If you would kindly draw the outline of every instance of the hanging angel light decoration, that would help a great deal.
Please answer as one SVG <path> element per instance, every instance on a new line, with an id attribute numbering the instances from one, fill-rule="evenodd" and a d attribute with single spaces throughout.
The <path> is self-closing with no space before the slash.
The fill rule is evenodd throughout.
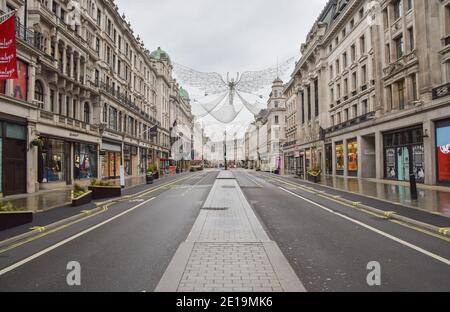
<path id="1" fill-rule="evenodd" d="M 200 90 L 204 92 L 206 97 L 217 96 L 212 102 L 206 103 L 198 103 L 202 111 L 197 117 L 200 118 L 210 115 L 218 121 L 225 124 L 230 123 L 239 115 L 241 111 L 245 108 L 254 115 L 258 114 L 263 108 L 258 102 L 252 104 L 244 97 L 252 95 L 262 99 L 263 95 L 257 95 L 258 92 L 272 84 L 275 79 L 284 74 L 291 68 L 296 58 L 292 57 L 281 64 L 267 69 L 256 71 L 248 71 L 241 74 L 237 73 L 236 78 L 231 78 L 228 72 L 226 82 L 220 74 L 214 72 L 208 73 L 200 72 L 185 66 L 174 63 L 174 73 L 177 79 L 183 84 Z"/>

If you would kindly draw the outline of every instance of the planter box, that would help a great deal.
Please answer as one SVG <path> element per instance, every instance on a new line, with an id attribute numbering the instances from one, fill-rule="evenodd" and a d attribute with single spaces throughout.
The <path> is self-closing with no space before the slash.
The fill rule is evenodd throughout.
<path id="1" fill-rule="evenodd" d="M 146 184 L 153 184 L 154 180 L 153 174 L 152 176 L 146 176 Z"/>
<path id="2" fill-rule="evenodd" d="M 101 199 L 113 198 L 117 197 L 121 197 L 121 187 L 119 186 L 89 186 L 89 190 L 92 191 L 92 199 L 96 200 Z"/>
<path id="3" fill-rule="evenodd" d="M 313 176 L 309 174 L 308 175 L 308 181 L 315 183 L 319 183 L 321 182 L 321 178 L 320 174 L 319 176 Z"/>
<path id="4" fill-rule="evenodd" d="M 72 198 L 72 207 L 75 207 L 83 205 L 88 203 L 92 201 L 92 191 L 90 191 L 77 198 Z"/>
<path id="5" fill-rule="evenodd" d="M 18 226 L 30 223 L 33 221 L 33 212 L 23 211 L 25 212 L 0 212 L 0 231 L 12 228 Z"/>

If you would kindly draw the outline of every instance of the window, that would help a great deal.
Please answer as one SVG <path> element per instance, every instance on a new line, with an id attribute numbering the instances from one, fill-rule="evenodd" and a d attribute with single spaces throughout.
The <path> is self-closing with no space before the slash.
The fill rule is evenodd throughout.
<path id="1" fill-rule="evenodd" d="M 86 102 L 84 105 L 84 122 L 88 124 L 90 123 L 90 107 L 88 103 Z"/>
<path id="2" fill-rule="evenodd" d="M 413 4 L 413 1 L 415 0 L 407 0 L 407 9 L 408 11 L 413 9 L 414 2 Z"/>
<path id="3" fill-rule="evenodd" d="M 401 58 L 404 54 L 404 45 L 403 36 L 401 35 L 394 40 L 395 44 L 396 54 L 397 59 Z"/>
<path id="4" fill-rule="evenodd" d="M 414 34 L 414 30 L 412 27 L 408 29 L 409 45 L 410 51 L 413 51 L 415 48 L 415 41 Z"/>
<path id="5" fill-rule="evenodd" d="M 311 97 L 311 88 L 310 84 L 307 88 L 307 92 L 308 94 L 307 98 L 308 112 L 308 121 L 310 121 L 312 116 L 312 112 Z"/>
<path id="6" fill-rule="evenodd" d="M 279 102 L 277 101 L 274 102 L 274 107 L 277 108 L 279 107 Z"/>
<path id="7" fill-rule="evenodd" d="M 345 51 L 343 54 L 343 67 L 344 71 L 346 69 L 348 64 L 347 63 L 347 54 Z"/>
<path id="8" fill-rule="evenodd" d="M 364 7 L 362 7 L 359 11 L 359 18 L 360 20 L 364 18 L 364 12 L 365 14 L 364 10 Z"/>
<path id="9" fill-rule="evenodd" d="M 54 90 L 50 90 L 50 110 L 51 112 L 55 112 L 55 92 Z"/>
<path id="10" fill-rule="evenodd" d="M 103 109 L 103 123 L 107 124 L 105 123 L 107 123 L 108 113 L 108 109 L 107 104 L 104 104 Z"/>
<path id="11" fill-rule="evenodd" d="M 36 80 L 35 83 L 35 100 L 41 103 L 45 102 L 44 101 L 44 91 L 43 86 L 41 82 L 42 81 Z"/>
<path id="12" fill-rule="evenodd" d="M 279 123 L 279 116 L 275 116 L 274 119 L 275 126 L 276 125 L 280 124 Z"/>
<path id="13" fill-rule="evenodd" d="M 353 118 L 357 118 L 358 116 L 358 107 L 356 104 L 352 106 L 352 116 Z"/>
<path id="14" fill-rule="evenodd" d="M 63 113 L 63 96 L 60 92 L 58 98 L 58 112 L 61 116 Z"/>
<path id="15" fill-rule="evenodd" d="M 72 115 L 73 119 L 77 119 L 77 117 L 78 109 L 77 111 L 78 106 L 78 102 L 74 99 L 73 98 L 72 109 Z"/>
<path id="16" fill-rule="evenodd" d="M 349 112 L 348 108 L 344 110 L 344 122 L 349 120 Z"/>
<path id="17" fill-rule="evenodd" d="M 361 110 L 362 115 L 366 115 L 368 112 L 368 103 L 367 99 L 365 100 L 363 100 L 362 103 L 362 112 Z"/>
<path id="18" fill-rule="evenodd" d="M 355 22 L 354 17 L 350 22 L 350 29 L 353 29 L 355 25 Z"/>
<path id="19" fill-rule="evenodd" d="M 332 80 L 334 76 L 333 69 L 333 65 L 330 65 L 329 69 L 330 75 L 330 80 Z"/>
<path id="20" fill-rule="evenodd" d="M 315 117 L 318 117 L 319 115 L 319 87 L 318 80 L 317 78 L 314 82 L 315 98 Z"/>
<path id="21" fill-rule="evenodd" d="M 65 101 L 66 107 L 66 112 L 65 112 L 67 117 L 69 117 L 70 113 L 70 102 L 71 104 L 69 96 L 66 96 L 66 103 Z"/>
<path id="22" fill-rule="evenodd" d="M 364 85 L 367 83 L 367 69 L 366 65 L 363 65 L 361 68 L 361 84 Z"/>
<path id="23" fill-rule="evenodd" d="M 394 3 L 394 15 L 395 19 L 398 19 L 403 16 L 403 5 L 402 1 L 404 0 L 396 0 Z"/>
<path id="24" fill-rule="evenodd" d="M 304 92 L 301 92 L 301 104 L 302 120 L 302 124 L 306 123 L 305 122 L 305 107 L 304 102 L 305 98 L 304 96 Z"/>
<path id="25" fill-rule="evenodd" d="M 339 74 L 340 72 L 340 61 L 338 60 L 336 60 L 336 74 Z"/>
<path id="26" fill-rule="evenodd" d="M 357 77 L 356 72 L 353 72 L 352 75 L 352 91 L 356 90 L 357 88 Z"/>
<path id="27" fill-rule="evenodd" d="M 100 26 L 101 26 L 101 19 L 102 15 L 100 9 L 97 9 L 97 25 Z M 55 3 L 54 1 L 53 3 Z"/>
<path id="28" fill-rule="evenodd" d="M 445 25 L 445 34 L 447 37 L 450 36 L 450 5 L 447 5 L 445 8 L 445 15 L 444 19 Z M 447 43 L 449 43 L 448 41 Z"/>
<path id="29" fill-rule="evenodd" d="M 348 95 L 348 80 L 346 77 L 344 80 L 344 96 L 347 95 Z"/>
<path id="30" fill-rule="evenodd" d="M 111 107 L 110 106 L 109 113 L 109 128 L 113 130 L 117 131 L 117 110 L 115 108 Z"/>
<path id="31" fill-rule="evenodd" d="M 361 55 L 364 55 L 366 52 L 366 48 L 365 37 L 364 35 L 360 37 L 360 49 Z"/>
<path id="32" fill-rule="evenodd" d="M 405 85 L 404 80 L 402 80 L 397 83 L 398 93 L 398 97 L 399 109 L 401 110 L 405 108 Z"/>
<path id="33" fill-rule="evenodd" d="M 418 93 L 417 82 L 417 78 L 416 74 L 413 74 L 409 77 L 411 77 L 411 82 L 412 92 L 413 100 L 416 101 L 418 100 Z"/>
<path id="34" fill-rule="evenodd" d="M 385 56 L 386 62 L 386 63 L 390 63 L 391 61 L 390 48 L 390 44 L 386 44 Z"/>
<path id="35" fill-rule="evenodd" d="M 354 63 L 356 59 L 356 47 L 354 43 L 351 47 L 351 62 Z"/>

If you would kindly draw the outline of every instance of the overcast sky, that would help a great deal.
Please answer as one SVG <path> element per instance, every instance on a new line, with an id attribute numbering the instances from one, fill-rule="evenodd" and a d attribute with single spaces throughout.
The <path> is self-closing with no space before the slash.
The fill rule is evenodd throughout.
<path id="1" fill-rule="evenodd" d="M 168 52 L 174 62 L 205 72 L 233 73 L 251 70 L 259 70 L 276 65 L 278 59 L 282 60 L 292 56 L 300 57 L 300 46 L 323 8 L 327 0 L 165 0 L 161 1 L 147 0 L 116 0 L 120 12 L 125 14 L 136 34 L 140 35 L 148 49 L 153 50 L 159 46 Z M 251 122 L 251 114 L 244 112 L 235 122 L 239 124 Z"/>

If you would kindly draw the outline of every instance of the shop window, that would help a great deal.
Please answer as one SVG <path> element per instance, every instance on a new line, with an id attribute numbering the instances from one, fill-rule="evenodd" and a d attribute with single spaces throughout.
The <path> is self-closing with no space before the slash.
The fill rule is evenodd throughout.
<path id="1" fill-rule="evenodd" d="M 83 179 L 97 178 L 97 147 L 94 145 L 76 143 L 74 146 L 74 179 L 78 180 Z"/>
<path id="2" fill-rule="evenodd" d="M 65 161 L 66 157 L 66 144 L 68 144 L 63 141 L 54 139 L 44 138 L 44 142 L 43 146 L 40 150 L 39 157 L 39 182 L 43 183 L 60 182 L 65 181 L 66 163 Z"/>
<path id="3" fill-rule="evenodd" d="M 353 141 L 348 141 L 347 146 L 348 144 L 348 171 L 349 175 L 356 176 L 358 171 L 358 144 L 356 140 L 351 140 Z"/>
<path id="4" fill-rule="evenodd" d="M 344 149 L 343 142 L 339 142 L 338 144 L 337 142 L 335 147 L 336 153 L 336 170 L 338 174 L 342 174 L 344 170 Z"/>
<path id="5" fill-rule="evenodd" d="M 437 171 L 438 169 L 437 179 L 438 183 L 446 184 L 450 184 L 450 119 L 448 120 L 436 123 L 436 136 L 437 158 Z"/>

